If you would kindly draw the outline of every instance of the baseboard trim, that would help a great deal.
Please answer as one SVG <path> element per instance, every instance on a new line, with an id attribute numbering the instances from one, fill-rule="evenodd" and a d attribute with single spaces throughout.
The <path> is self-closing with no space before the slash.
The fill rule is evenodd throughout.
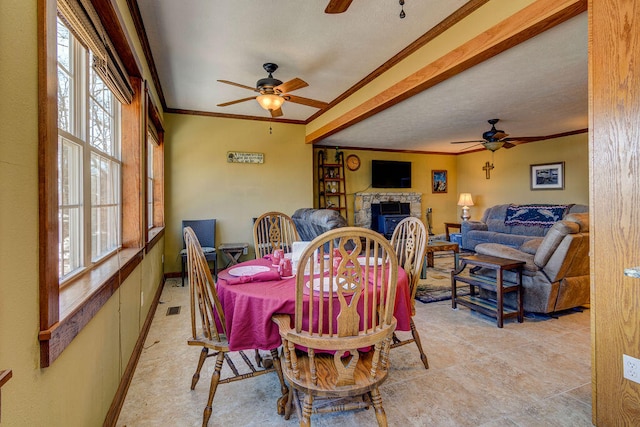
<path id="1" fill-rule="evenodd" d="M 143 346 L 147 336 L 161 296 L 165 282 L 165 278 L 163 277 L 158 287 L 150 308 L 148 312 L 131 356 L 124 372 L 113 400 L 104 420 L 103 427 L 111 427 L 115 426 L 126 397 L 127 392 L 132 380 L 136 368 L 143 349 Z"/>

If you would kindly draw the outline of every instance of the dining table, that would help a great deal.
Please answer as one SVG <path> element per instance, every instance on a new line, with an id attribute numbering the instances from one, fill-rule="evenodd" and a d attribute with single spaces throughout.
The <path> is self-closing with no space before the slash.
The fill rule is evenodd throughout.
<path id="1" fill-rule="evenodd" d="M 266 350 L 278 349 L 281 343 L 278 327 L 270 318 L 275 314 L 288 314 L 293 317 L 295 313 L 296 285 L 296 276 L 281 278 L 277 273 L 277 267 L 272 266 L 270 254 L 262 258 L 246 261 L 218 273 L 216 289 L 225 317 L 225 324 L 230 351 L 257 349 Z M 393 316 L 398 320 L 396 330 L 410 331 L 411 308 L 411 299 L 406 272 L 398 266 L 396 297 Z M 241 276 L 247 277 L 243 273 L 268 272 L 274 280 L 258 281 L 249 281 L 245 283 L 236 283 Z"/>

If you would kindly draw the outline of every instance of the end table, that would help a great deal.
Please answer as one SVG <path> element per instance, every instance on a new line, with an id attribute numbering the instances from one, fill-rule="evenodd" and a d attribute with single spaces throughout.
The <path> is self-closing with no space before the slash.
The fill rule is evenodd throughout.
<path id="1" fill-rule="evenodd" d="M 223 243 L 218 247 L 219 251 L 223 253 L 227 259 L 228 262 L 226 266 L 224 267 L 225 269 L 231 266 L 238 264 L 240 256 L 247 253 L 248 243 Z"/>

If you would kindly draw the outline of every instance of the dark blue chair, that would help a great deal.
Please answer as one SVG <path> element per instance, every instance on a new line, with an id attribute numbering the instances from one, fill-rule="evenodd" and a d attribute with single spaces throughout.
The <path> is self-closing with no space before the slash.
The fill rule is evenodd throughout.
<path id="1" fill-rule="evenodd" d="M 217 255 L 215 245 L 215 239 L 216 219 L 206 219 L 202 220 L 182 220 L 182 231 L 186 227 L 191 227 L 196 235 L 204 253 L 207 262 L 213 262 L 214 268 L 212 272 L 217 281 Z M 182 275 L 182 286 L 184 286 L 185 272 L 187 260 L 187 252 L 183 236 L 183 248 L 180 253 L 181 257 Z"/>

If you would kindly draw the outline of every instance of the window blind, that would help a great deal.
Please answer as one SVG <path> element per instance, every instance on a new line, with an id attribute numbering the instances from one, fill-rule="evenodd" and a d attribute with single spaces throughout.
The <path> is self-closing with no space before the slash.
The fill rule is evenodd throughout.
<path id="1" fill-rule="evenodd" d="M 58 14 L 79 41 L 92 51 L 94 57 L 92 67 L 121 103 L 128 104 L 132 102 L 134 92 L 129 80 L 129 76 L 105 30 L 90 0 L 57 0 Z"/>

